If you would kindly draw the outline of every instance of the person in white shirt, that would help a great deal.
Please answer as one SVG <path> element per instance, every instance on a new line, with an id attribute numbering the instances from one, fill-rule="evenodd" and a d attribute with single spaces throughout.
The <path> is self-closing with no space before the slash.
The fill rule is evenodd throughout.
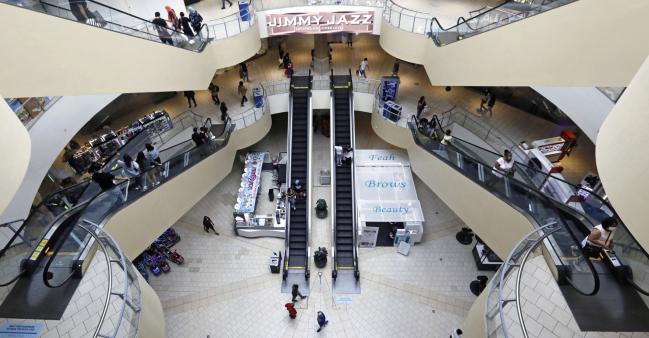
<path id="1" fill-rule="evenodd" d="M 335 157 L 336 165 L 341 167 L 342 163 L 343 150 L 342 146 L 334 146 L 335 153 Z"/>
<path id="2" fill-rule="evenodd" d="M 364 58 L 359 67 L 359 79 L 362 75 L 363 78 L 367 78 L 366 74 L 366 70 L 368 65 L 368 59 L 366 58 Z"/>
<path id="3" fill-rule="evenodd" d="M 440 142 L 440 150 L 445 150 L 447 145 L 451 142 L 453 138 L 451 135 L 451 130 L 449 129 L 447 129 L 444 134 Z"/>
<path id="4" fill-rule="evenodd" d="M 142 185 L 141 178 L 138 177 L 140 173 L 140 168 L 136 161 L 134 161 L 130 155 L 127 154 L 123 156 L 123 160 L 118 160 L 117 163 L 121 166 L 124 176 L 128 178 L 135 178 L 134 182 L 135 190 L 139 190 Z M 118 152 L 116 155 L 117 156 L 121 155 Z"/>
<path id="5" fill-rule="evenodd" d="M 494 164 L 492 172 L 495 177 L 502 178 L 504 174 L 506 176 L 512 176 L 514 172 L 514 162 L 512 157 L 512 153 L 508 150 L 505 150 L 503 156 L 503 157 L 498 158 Z"/>
<path id="6" fill-rule="evenodd" d="M 145 146 L 146 150 L 145 155 L 147 159 L 150 163 L 150 165 L 154 166 L 155 168 L 153 172 L 155 179 L 154 185 L 160 184 L 161 176 L 164 176 L 162 164 L 159 154 L 159 150 L 150 143 L 146 143 Z"/>
<path id="7" fill-rule="evenodd" d="M 594 227 L 586 238 L 581 243 L 583 249 L 586 254 L 591 257 L 596 257 L 602 249 L 608 250 L 612 250 L 614 244 L 613 241 L 613 235 L 618 225 L 618 221 L 614 217 L 610 217 L 603 220 L 601 224 Z"/>
<path id="8" fill-rule="evenodd" d="M 347 165 L 351 165 L 353 157 L 353 150 L 350 146 L 346 146 L 344 149 L 343 155 L 342 162 Z"/>

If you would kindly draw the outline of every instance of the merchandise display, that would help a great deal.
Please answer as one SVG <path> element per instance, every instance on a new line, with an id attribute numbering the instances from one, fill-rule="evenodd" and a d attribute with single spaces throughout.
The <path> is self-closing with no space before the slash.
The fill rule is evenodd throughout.
<path id="1" fill-rule="evenodd" d="M 244 171 L 241 184 L 237 198 L 237 203 L 235 206 L 235 217 L 238 214 L 254 213 L 256 204 L 257 197 L 261 180 L 261 172 L 265 154 L 261 152 L 250 152 L 246 157 Z"/>

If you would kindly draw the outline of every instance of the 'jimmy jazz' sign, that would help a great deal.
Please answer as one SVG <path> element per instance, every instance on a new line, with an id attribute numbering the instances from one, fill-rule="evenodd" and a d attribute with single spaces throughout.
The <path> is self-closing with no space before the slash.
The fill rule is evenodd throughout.
<path id="1" fill-rule="evenodd" d="M 328 12 L 306 13 L 276 14 L 268 14 L 266 18 L 269 36 L 280 35 L 295 33 L 313 34 L 343 32 L 364 33 L 372 33 L 374 17 L 374 12 L 368 11 L 362 11 L 358 12 Z"/>

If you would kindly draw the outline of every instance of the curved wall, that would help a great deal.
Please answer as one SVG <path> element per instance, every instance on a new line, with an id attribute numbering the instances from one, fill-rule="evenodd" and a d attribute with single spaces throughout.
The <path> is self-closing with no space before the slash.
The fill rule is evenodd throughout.
<path id="1" fill-rule="evenodd" d="M 231 136 L 228 145 L 176 177 L 167 182 L 120 210 L 108 220 L 104 227 L 113 237 L 128 257 L 135 258 L 152 243 L 156 238 L 185 214 L 225 177 L 231 172 L 237 150 L 251 146 L 263 138 L 271 128 L 271 114 L 265 114 L 261 119 L 251 126 L 234 132 Z"/>
<path id="2" fill-rule="evenodd" d="M 644 148 L 648 139 L 647 127 L 649 126 L 649 98 L 647 94 L 649 90 L 649 57 L 644 63 L 600 128 L 596 150 L 597 168 L 605 189 L 613 206 L 622 217 L 625 224 L 645 249 L 649 248 L 649 217 L 647 213 L 647 203 L 649 199 L 649 180 L 647 180 L 647 170 L 649 166 L 649 154 Z"/>
<path id="3" fill-rule="evenodd" d="M 261 47 L 259 32 L 256 26 L 230 38 L 215 41 L 209 44 L 202 53 L 197 53 L 79 23 L 0 3 L 0 20 L 16 34 L 2 34 L 0 41 L 5 47 L 0 55 L 0 62 L 3 66 L 3 75 L 0 79 L 0 95 L 7 97 L 82 95 L 105 93 L 162 92 L 196 89 L 205 90 L 217 69 L 232 66 L 254 55 Z"/>
<path id="4" fill-rule="evenodd" d="M 648 35 L 649 29 L 645 16 L 649 9 L 649 3 L 645 0 L 627 0 L 622 3 L 608 0 L 580 0 L 568 5 L 439 48 L 426 36 L 400 30 L 383 19 L 380 42 L 383 49 L 394 56 L 407 61 L 423 64 L 433 85 L 480 86 L 527 86 L 534 85 L 557 86 L 604 86 L 623 87 L 627 85 L 644 59 L 649 53 L 649 41 L 638 37 Z"/>
<path id="5" fill-rule="evenodd" d="M 6 103 L 4 99 L 0 96 L 0 135 L 3 135 L 4 141 L 0 143 L 0 157 L 4 159 L 2 165 L 0 165 L 0 186 L 2 186 L 2 193 L 0 193 L 0 214 L 5 210 L 20 187 L 24 177 L 27 172 L 30 161 L 31 147 L 31 143 L 28 132 L 16 115 Z M 15 219 L 8 219 L 5 221 L 11 221 Z"/>

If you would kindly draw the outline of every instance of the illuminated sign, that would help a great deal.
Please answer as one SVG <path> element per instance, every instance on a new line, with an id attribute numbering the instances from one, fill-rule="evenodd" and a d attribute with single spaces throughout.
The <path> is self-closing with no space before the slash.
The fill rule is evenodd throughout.
<path id="1" fill-rule="evenodd" d="M 266 19 L 269 36 L 273 36 L 296 33 L 313 34 L 342 32 L 363 33 L 372 33 L 374 20 L 374 12 L 368 11 L 356 11 L 352 12 L 326 12 L 304 13 L 276 14 L 267 14 Z"/>

